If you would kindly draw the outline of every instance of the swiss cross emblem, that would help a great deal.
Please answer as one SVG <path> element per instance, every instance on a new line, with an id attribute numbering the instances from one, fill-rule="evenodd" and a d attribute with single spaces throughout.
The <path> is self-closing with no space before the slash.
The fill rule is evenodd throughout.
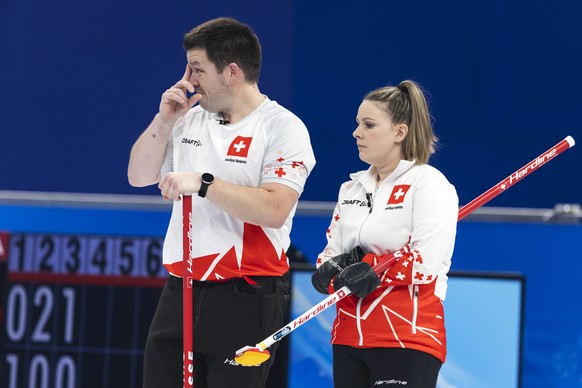
<path id="1" fill-rule="evenodd" d="M 243 157 L 247 157 L 252 140 L 252 137 L 247 137 L 237 136 L 231 143 L 227 153 L 227 156 Z"/>
<path id="2" fill-rule="evenodd" d="M 406 194 L 410 187 L 410 185 L 396 185 L 393 189 L 387 203 L 388 205 L 393 204 L 399 204 L 403 202 Z"/>

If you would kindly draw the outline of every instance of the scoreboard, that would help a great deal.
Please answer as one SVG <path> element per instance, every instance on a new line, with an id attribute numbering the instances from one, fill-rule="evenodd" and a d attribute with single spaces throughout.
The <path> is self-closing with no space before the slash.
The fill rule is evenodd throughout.
<path id="1" fill-rule="evenodd" d="M 94 235 L 17 233 L 0 232 L 0 318 L 1 334 L 0 387 L 6 388 L 37 387 L 41 388 L 141 387 L 143 351 L 150 322 L 167 275 L 161 260 L 163 238 L 159 237 L 143 237 Z"/>
<path id="2" fill-rule="evenodd" d="M 142 387 L 143 354 L 149 326 L 168 275 L 162 264 L 163 240 L 171 214 L 171 204 L 157 197 L 54 193 L 0 192 L 0 388 L 138 388 Z M 287 344 L 284 340 L 279 349 L 276 361 L 270 372 L 267 387 L 283 388 L 287 386 Z"/>

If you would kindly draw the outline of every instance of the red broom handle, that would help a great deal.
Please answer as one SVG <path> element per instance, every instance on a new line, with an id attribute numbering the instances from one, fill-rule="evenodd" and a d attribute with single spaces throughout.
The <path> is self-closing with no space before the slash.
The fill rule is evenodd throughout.
<path id="1" fill-rule="evenodd" d="M 193 335 L 192 290 L 192 265 L 191 250 L 192 228 L 192 197 L 189 195 L 182 195 L 183 217 L 183 388 L 193 388 Z"/>
<path id="2" fill-rule="evenodd" d="M 530 174 L 535 171 L 548 162 L 552 160 L 558 155 L 567 150 L 575 145 L 575 141 L 571 136 L 567 136 L 566 138 L 524 166 L 513 173 L 503 180 L 461 208 L 458 214 L 458 221 L 470 214 L 498 195 L 505 191 Z M 396 257 L 392 254 L 387 256 L 375 266 L 373 268 L 377 274 L 381 274 L 396 262 Z"/>

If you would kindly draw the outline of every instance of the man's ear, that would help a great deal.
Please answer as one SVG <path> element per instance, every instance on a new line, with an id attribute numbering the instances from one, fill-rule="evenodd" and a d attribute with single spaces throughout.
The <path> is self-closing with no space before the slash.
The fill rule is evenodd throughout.
<path id="1" fill-rule="evenodd" d="M 240 68 L 236 63 L 232 62 L 226 66 L 223 72 L 224 76 L 226 76 L 229 81 L 233 82 L 240 78 L 240 77 L 244 77 L 244 76 L 241 69 Z"/>

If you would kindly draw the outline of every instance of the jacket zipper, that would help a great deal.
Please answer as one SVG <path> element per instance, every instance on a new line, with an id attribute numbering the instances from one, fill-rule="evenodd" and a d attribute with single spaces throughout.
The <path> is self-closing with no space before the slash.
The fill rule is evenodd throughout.
<path id="1" fill-rule="evenodd" d="M 367 204 L 368 208 L 369 206 L 369 211 L 365 218 L 362 222 L 358 233 L 358 239 L 360 245 L 361 243 L 361 231 L 362 229 L 373 209 L 373 194 L 371 193 L 365 193 Z"/>
<path id="2" fill-rule="evenodd" d="M 412 325 L 412 334 L 416 334 L 417 312 L 418 314 L 418 285 L 414 285 L 413 288 L 413 304 Z"/>
<path id="3" fill-rule="evenodd" d="M 373 194 L 371 193 L 365 193 L 367 202 L 367 206 L 369 207 L 369 215 L 372 211 L 373 207 Z"/>
<path id="4" fill-rule="evenodd" d="M 359 338 L 359 346 L 363 346 L 363 335 L 361 325 L 361 319 L 360 314 L 363 298 L 359 298 L 356 309 L 356 321 Z M 369 208 L 368 214 L 365 219 L 362 223 L 360 227 L 359 236 L 359 240 L 361 243 L 361 231 L 364 224 L 371 213 L 373 209 L 374 204 L 373 203 L 373 193 L 365 193 L 367 204 Z"/>

